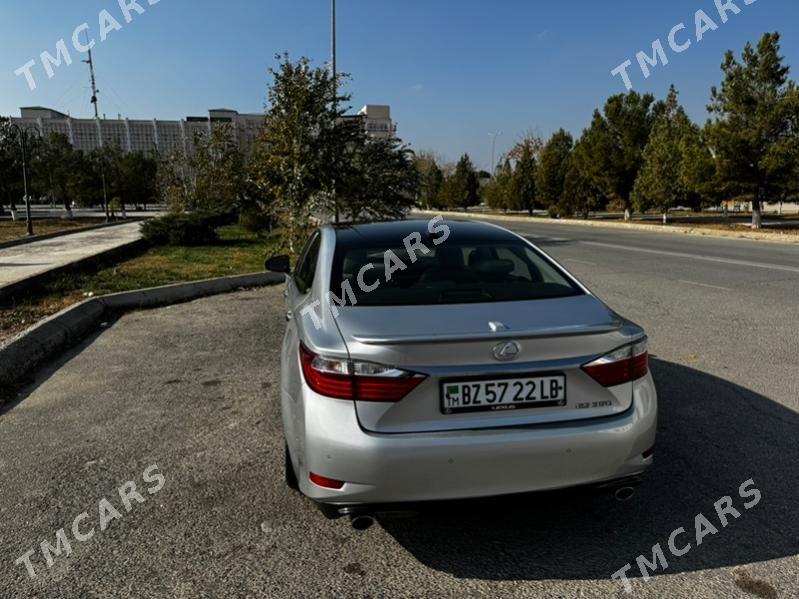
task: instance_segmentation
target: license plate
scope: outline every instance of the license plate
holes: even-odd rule
[[[484,411],[499,411],[541,407],[557,407],[566,405],[566,382],[565,375],[549,375],[543,376],[444,382],[441,388],[441,406],[444,414]]]

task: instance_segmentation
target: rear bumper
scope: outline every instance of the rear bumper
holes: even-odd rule
[[[301,491],[316,502],[338,506],[405,503],[498,496],[598,484],[640,474],[652,464],[652,457],[644,457],[643,453],[654,446],[657,421],[657,397],[651,375],[634,384],[634,398],[631,408],[623,414],[607,418],[541,426],[434,433],[383,435],[365,432],[360,426],[352,402],[306,398],[315,410],[306,413],[304,451],[291,452],[301,460],[297,467]],[[346,482],[340,490],[322,488],[310,482],[309,472]]]

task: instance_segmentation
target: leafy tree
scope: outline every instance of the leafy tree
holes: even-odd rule
[[[8,128],[9,120],[0,116],[0,207],[7,204],[14,215],[16,208],[16,203],[23,195],[22,173],[19,142],[17,137],[12,130]]]
[[[534,157],[538,160],[545,144],[540,135],[530,128],[522,135],[520,140],[516,142],[508,153],[508,158],[513,162],[518,162],[526,149],[531,149]]]
[[[141,204],[146,212],[148,204],[155,202],[157,197],[157,185],[158,163],[154,158],[142,152],[134,152],[123,155],[121,167],[124,184],[124,194],[123,201],[137,206]]]
[[[245,175],[245,161],[233,128],[228,123],[213,127],[210,134],[201,135],[196,138],[191,163],[195,176],[194,198],[189,209],[208,212],[229,213],[241,207]]]
[[[182,146],[180,146],[171,153],[161,157],[158,162],[156,187],[160,198],[172,212],[182,212],[188,209],[192,204],[195,192],[195,180],[191,163]]]
[[[334,82],[329,69],[312,67],[309,59],[303,58],[293,63],[286,55],[277,56],[279,67],[270,71],[273,78],[268,94],[268,108],[252,167],[253,178],[264,196],[270,198],[270,210],[281,225],[286,244],[291,252],[298,251],[310,225],[311,215],[315,212],[334,212],[338,203],[337,184],[351,176],[354,167],[353,152],[365,142],[362,128],[345,122],[342,106],[350,97],[337,95],[338,82]]]
[[[74,175],[75,153],[67,136],[54,132],[42,141],[32,165],[33,178],[39,190],[45,190],[53,202],[58,202],[62,204],[67,215],[72,218],[71,199],[69,192],[70,181]]]
[[[515,166],[513,176],[512,187],[510,191],[510,205],[511,209],[522,210],[527,210],[531,216],[534,210],[537,197],[537,188],[536,183],[538,167],[535,156],[535,149],[532,143],[526,143],[523,147]]]
[[[643,151],[648,141],[653,124],[662,107],[656,104],[651,94],[640,95],[635,91],[613,96],[606,102],[603,112],[595,111],[590,127],[584,133],[582,140],[585,151],[590,158],[586,173],[607,198],[621,202],[625,210],[625,219],[630,220],[632,206],[631,195],[638,172],[643,162]]]
[[[679,102],[676,89],[672,86],[661,111],[654,125],[648,142],[644,150],[644,162],[637,178],[632,196],[635,209],[643,212],[655,208],[662,212],[664,225],[667,221],[669,211],[681,202],[691,203],[691,188],[687,185],[689,178],[696,175],[695,165],[685,165],[690,160],[701,160],[703,147],[699,128],[692,122]]]
[[[102,170],[105,157],[102,151],[98,149],[87,153],[75,151],[72,155],[71,166],[72,172],[67,184],[67,195],[80,206],[85,207],[98,206],[103,204]]]
[[[799,157],[799,93],[794,82],[789,79],[790,67],[784,64],[784,58],[780,54],[780,33],[766,33],[755,48],[747,42],[739,62],[732,51],[727,52],[722,67],[724,78],[720,88],[712,87],[709,109],[712,118],[707,128],[709,140],[717,158],[719,177],[726,191],[735,194],[744,194],[752,198],[752,228],[761,228],[761,203],[769,199],[780,199],[797,187],[796,166]]]
[[[563,197],[564,186],[569,160],[574,144],[572,136],[563,129],[559,129],[550,139],[543,148],[536,178],[539,201],[546,207],[559,205]]]

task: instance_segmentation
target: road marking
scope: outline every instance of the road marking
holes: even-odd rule
[[[708,284],[697,282],[690,281],[686,280],[679,280],[677,281],[685,284],[697,286],[714,289],[718,290],[729,291],[733,290],[730,288]]]
[[[741,260],[722,258],[661,250],[657,250],[605,243],[588,241],[580,241],[581,244],[635,252],[662,255],[696,260],[765,269],[799,273],[799,267]]]
[[[597,264],[593,262],[586,261],[573,259],[565,259],[566,262],[570,262],[575,263],[592,266],[597,266]]]

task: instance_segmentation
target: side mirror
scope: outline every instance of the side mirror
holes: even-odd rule
[[[266,259],[264,266],[266,271],[271,272],[287,274],[291,273],[290,257],[287,255],[279,255]]]

